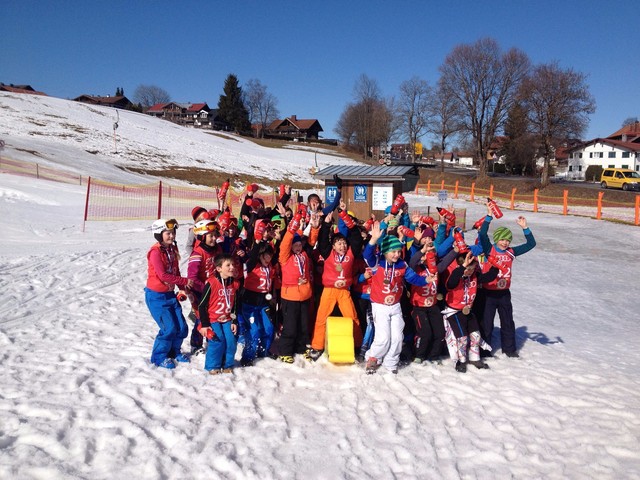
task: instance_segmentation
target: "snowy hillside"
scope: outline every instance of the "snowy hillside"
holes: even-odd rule
[[[188,128],[142,114],[105,107],[93,106],[72,101],[43,96],[0,93],[0,137],[6,144],[4,155],[11,158],[40,163],[50,166],[63,166],[75,172],[109,181],[140,182],[140,177],[124,174],[114,167],[158,170],[170,167],[194,167],[254,176],[259,184],[261,179],[277,179],[310,183],[315,182],[309,170],[316,166],[320,169],[333,164],[357,164],[352,160],[337,156],[329,150],[312,146],[292,144],[289,148],[268,148],[259,146],[247,139],[230,134]],[[113,126],[117,119],[119,114],[117,133],[117,154],[113,134]]]
[[[335,366],[324,357],[312,364],[298,357],[292,366],[264,358],[250,368],[236,368],[232,375],[207,376],[201,355],[171,371],[152,367],[148,360],[157,328],[145,305],[146,253],[154,241],[147,222],[90,222],[81,233],[85,188],[0,173],[0,208],[3,248],[0,252],[0,288],[3,298],[0,321],[0,480],[124,479],[327,479],[640,479],[640,379],[640,325],[637,319],[640,228],[585,218],[525,213],[538,246],[514,262],[513,302],[520,359],[509,359],[498,350],[488,369],[457,373],[450,362],[403,366],[397,374],[365,375],[361,365]],[[110,153],[111,112],[60,100],[0,95],[0,137],[8,144],[4,153],[56,164],[114,181],[141,180],[114,167],[139,161]],[[196,152],[208,152],[207,161],[233,172],[245,167],[243,161],[224,163],[226,158],[261,158],[263,150],[239,139],[226,140],[126,112],[121,117],[122,151],[146,152],[148,165],[158,168],[186,157],[196,165]],[[279,150],[263,161],[274,171],[293,176],[298,155],[313,162],[313,155]],[[520,212],[508,211],[494,223],[512,228],[516,245],[525,240],[515,221]],[[457,201],[454,206],[467,209],[467,218],[474,221],[487,211],[483,205]],[[406,194],[412,208],[435,207],[436,198]],[[178,229],[178,245],[186,243],[187,228]]]

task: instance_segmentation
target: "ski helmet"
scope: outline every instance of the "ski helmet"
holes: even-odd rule
[[[151,227],[151,229],[155,239],[160,242],[162,241],[162,233],[166,230],[177,230],[178,226],[178,222],[174,219],[168,220],[163,219],[159,219],[154,221]]]
[[[219,225],[214,221],[209,219],[205,219],[200,221],[195,224],[193,231],[194,235],[198,237],[203,236],[210,232],[219,232]]]

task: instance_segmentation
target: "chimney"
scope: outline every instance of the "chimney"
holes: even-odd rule
[[[297,115],[291,115],[289,118],[290,120],[294,122],[297,121]]]

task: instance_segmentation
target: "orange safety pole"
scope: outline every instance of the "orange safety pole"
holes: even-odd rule
[[[427,185],[427,195],[430,195],[431,193],[431,181],[429,178]]]
[[[470,197],[470,201],[473,202],[474,202],[474,196],[475,182],[472,182],[471,186]]]
[[[444,187],[445,183],[444,178],[441,183],[441,190],[444,190]]]
[[[596,219],[600,220],[602,216],[602,197],[603,199],[604,192],[600,192],[598,193],[597,210]]]
[[[459,180],[456,180],[454,192],[454,198],[457,199],[458,199],[458,194]]]
[[[158,193],[158,206],[157,217],[159,220],[162,216],[162,181],[159,182]]]
[[[538,195],[539,189],[534,189],[534,199],[533,212],[538,212]]]
[[[517,188],[513,187],[515,188],[512,188],[511,200],[510,207],[511,210],[514,210],[515,196]]]
[[[635,204],[635,224],[636,226],[640,225],[640,195],[636,195]]]
[[[563,215],[565,215],[566,216],[568,212],[568,190],[564,190],[563,193]]]
[[[490,186],[489,197],[492,198],[493,198],[493,194],[494,186],[492,183]]]

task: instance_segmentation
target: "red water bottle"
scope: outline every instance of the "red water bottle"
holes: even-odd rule
[[[355,224],[355,223],[352,217],[344,210],[339,211],[339,216],[343,221],[348,229],[354,228]]]
[[[287,228],[289,232],[290,232],[295,235],[300,227],[301,220],[302,218],[302,214],[300,213],[296,213],[293,217],[289,223]]]
[[[399,231],[397,232],[409,238],[414,238],[415,234],[415,232],[411,229],[403,225],[400,225],[397,230]]]
[[[222,203],[225,199],[227,194],[228,189],[230,185],[229,179],[227,179],[222,185],[219,191],[218,192],[218,198]]]
[[[257,241],[262,241],[267,227],[267,222],[264,220],[259,220],[255,222],[254,233],[254,239]]]
[[[231,219],[231,215],[229,211],[225,210],[219,217],[218,219],[218,223],[222,232],[226,231],[229,227]]]
[[[487,258],[487,262],[493,266],[497,268],[502,272],[507,272],[508,268],[500,263],[496,258],[492,256],[488,256]]]
[[[215,336],[215,334],[211,328],[209,328],[208,330],[207,328],[206,336],[207,340],[212,340]]]
[[[427,225],[432,226],[436,223],[434,219],[430,216],[421,216],[419,220],[419,222]]]
[[[458,253],[461,254],[468,253],[469,249],[460,230],[456,230],[454,233],[454,243],[457,247],[458,249]]]
[[[393,215],[396,215],[399,211],[402,206],[405,202],[405,200],[402,194],[398,194],[395,199],[392,205],[390,210]]]
[[[493,217],[497,219],[502,218],[503,214],[496,202],[489,197],[487,197],[488,203],[488,205]]]
[[[253,184],[249,184],[247,187],[247,191],[251,191],[253,193],[257,192],[259,189],[259,185],[254,183]]]
[[[426,253],[426,264],[428,272],[433,275],[437,273],[437,266],[436,253],[432,250],[431,250]]]
[[[483,217],[474,223],[474,224],[472,228],[473,229],[479,230],[484,222],[485,221],[485,217]]]
[[[436,207],[438,212],[440,216],[444,218],[447,223],[450,223],[455,222],[455,215],[451,212],[448,210],[441,207]]]

